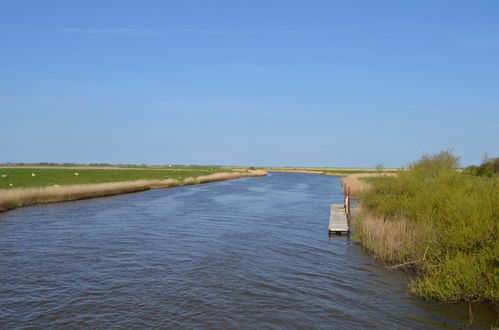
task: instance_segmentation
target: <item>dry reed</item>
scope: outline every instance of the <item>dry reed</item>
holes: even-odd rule
[[[170,178],[169,179],[163,180],[148,180],[146,181],[150,183],[150,188],[153,189],[164,188],[168,188],[173,187],[181,185],[180,184],[179,180]]]
[[[415,226],[415,224],[402,217],[391,219],[385,219],[366,213],[359,212],[353,216],[353,225],[356,238],[360,240],[362,246],[372,253],[379,260],[389,263],[398,263],[418,261],[421,257],[419,247],[421,246],[420,241],[424,239],[428,229],[421,226]]]
[[[37,188],[18,188],[10,190],[4,190],[0,191],[0,211],[4,211],[12,208],[38,204],[77,200],[82,199],[120,194],[151,189],[151,186],[158,183],[145,180],[137,180],[139,181],[121,182],[77,185],[65,186],[56,186]]]
[[[197,183],[206,183],[227,180],[236,179],[244,177],[255,177],[268,175],[266,171],[258,170],[250,170],[246,172],[228,172],[216,173],[208,175],[202,176],[197,177]]]
[[[246,172],[240,172],[241,177],[255,177],[266,176],[267,174],[267,172],[263,170],[249,170]]]
[[[192,177],[188,177],[184,179],[183,182],[184,185],[192,185],[196,183],[196,179]]]
[[[324,174],[323,171],[311,170],[307,170],[295,169],[297,170],[291,169],[269,169],[273,172],[277,172],[292,173],[311,174],[321,175]]]
[[[360,173],[358,174],[350,174],[342,177],[341,182],[345,185],[350,188],[352,195],[356,195],[372,186],[370,184],[364,181],[360,180],[362,178],[371,177],[388,176],[392,176],[397,174],[395,173]]]
[[[216,173],[197,177],[197,182],[200,183],[206,183],[234,179],[241,178],[241,174],[237,172],[224,172],[220,173]]]

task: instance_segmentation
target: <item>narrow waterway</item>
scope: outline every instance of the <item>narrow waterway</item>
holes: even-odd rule
[[[268,177],[243,179],[210,184],[157,190],[105,198],[24,208],[0,214],[0,329],[21,328],[256,328],[468,328],[468,306],[429,303],[406,293],[406,274],[396,271],[388,271],[378,264],[353,241],[344,236],[328,236],[327,229],[330,203],[343,200],[339,178],[322,176],[286,173],[271,173]],[[474,328],[488,328],[495,323],[495,313],[486,306],[473,306]]]

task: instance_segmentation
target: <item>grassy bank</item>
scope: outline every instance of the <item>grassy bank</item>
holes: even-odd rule
[[[8,176],[1,179],[6,180],[10,179],[22,186],[21,188],[0,189],[0,212],[20,207],[38,204],[68,201],[121,194],[159,188],[166,188],[184,185],[198,184],[235,179],[246,177],[264,176],[267,172],[261,171],[225,172],[212,173],[213,171],[185,171],[172,170],[168,171],[169,178],[161,171],[157,173],[147,173],[147,170],[136,170],[143,173],[137,173],[133,170],[113,169],[97,169],[75,172],[73,168],[69,173],[67,169],[29,169],[10,168],[8,173],[17,173],[14,177]],[[162,179],[152,179],[132,180],[111,182],[120,178],[130,179],[137,176],[162,176]],[[71,177],[77,177],[77,181],[82,177],[86,179],[77,182],[92,182],[81,184],[71,184],[76,180]],[[63,185],[51,183],[60,181]],[[1,168],[2,172],[6,173],[5,168]],[[191,175],[202,174],[197,176],[186,176]],[[30,175],[35,172],[35,176]],[[18,176],[18,180],[14,180]]]
[[[305,167],[301,168],[277,167],[264,167],[263,170],[271,172],[284,172],[291,173],[314,174],[320,175],[341,176],[348,176],[354,174],[374,174],[382,172],[383,173],[396,173],[400,171],[400,169],[386,169],[364,168],[309,168]]]
[[[80,184],[90,184],[116,182],[144,180],[159,180],[172,179],[182,181],[186,178],[213,174],[223,172],[233,172],[232,170],[221,167],[207,167],[187,166],[165,167],[139,167],[135,168],[123,167],[74,167],[39,166],[35,167],[19,166],[14,167],[0,167],[0,175],[5,176],[0,178],[0,189],[24,188],[37,187],[46,187],[56,185],[62,186]]]
[[[378,260],[396,266],[393,268],[411,268],[416,276],[410,281],[410,291],[425,298],[448,302],[465,301],[469,302],[487,301],[497,305],[499,300],[499,244],[497,239],[499,220],[499,181],[495,178],[478,177],[457,171],[458,159],[448,152],[443,152],[432,156],[426,156],[409,166],[408,170],[400,173],[396,176],[383,176],[370,181],[371,188],[361,193],[358,197],[361,210],[354,216],[354,225],[355,235],[363,246],[374,254]]]

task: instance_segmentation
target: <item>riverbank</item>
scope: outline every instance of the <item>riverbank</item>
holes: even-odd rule
[[[499,196],[499,183],[497,179],[473,177],[457,170],[457,158],[446,152],[425,157],[410,165],[409,169],[396,176],[386,176],[370,181],[370,188],[358,193],[357,199],[359,208],[353,218],[354,236],[377,260],[392,269],[401,269],[410,270],[414,277],[410,279],[409,288],[410,292],[427,299],[445,302],[487,302],[497,307],[499,299],[499,279],[496,272],[499,262],[497,252],[499,248],[498,242]]]
[[[401,169],[386,169],[362,168],[323,168],[319,169],[313,168],[298,168],[294,169],[288,168],[265,168],[266,171],[271,172],[294,173],[320,175],[341,177],[341,183],[349,188],[352,195],[357,195],[371,187],[369,181],[378,177],[387,176],[394,176],[403,170]]]
[[[5,189],[0,189],[0,212],[31,205],[69,201],[115,195],[161,188],[168,188],[185,185],[201,184],[213,182],[237,179],[247,177],[256,177],[268,175],[265,171],[255,170],[250,170],[243,172],[222,172],[202,175],[195,177],[188,177],[170,178],[162,180],[141,180],[114,182],[107,182],[88,184],[64,185],[56,185],[41,187],[36,187]]]

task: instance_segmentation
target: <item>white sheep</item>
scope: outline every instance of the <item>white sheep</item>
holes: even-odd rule
[[[36,174],[34,173],[31,174],[32,177],[36,177]]]
[[[11,184],[10,182],[9,186],[13,186],[12,182]]]
[[[8,175],[6,174],[2,174],[1,177],[4,178],[8,178]]]
[[[79,173],[77,172],[74,173],[75,176],[79,176]]]

